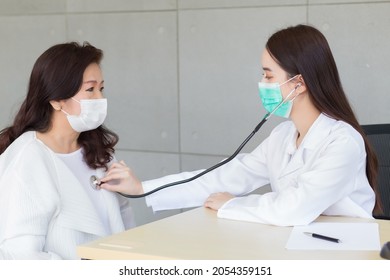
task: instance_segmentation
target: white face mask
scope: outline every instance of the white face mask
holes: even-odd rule
[[[71,115],[65,111],[61,109],[61,111],[65,113],[70,124],[73,129],[78,132],[82,132],[91,130],[95,129],[101,125],[104,121],[106,117],[107,113],[107,99],[103,98],[104,99],[83,99],[79,101],[72,97],[72,99],[80,104],[80,108],[81,110],[79,115]]]

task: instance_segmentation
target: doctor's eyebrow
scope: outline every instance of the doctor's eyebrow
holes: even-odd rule
[[[271,69],[267,67],[266,67],[261,68],[265,71],[273,72],[272,71],[272,69]]]

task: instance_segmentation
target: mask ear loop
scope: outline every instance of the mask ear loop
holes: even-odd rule
[[[293,101],[300,93],[299,93],[290,100],[289,99],[289,97],[303,84],[299,82],[294,88],[286,97],[286,98],[281,102],[284,103],[288,101]]]
[[[65,114],[68,116],[70,116],[70,114],[66,112],[66,111],[61,108],[60,110]],[[80,104],[81,104],[80,101],[79,101],[73,97],[71,97],[72,100]]]
[[[71,97],[71,99],[80,104],[81,104],[81,102],[73,97]]]
[[[303,83],[298,83],[294,88],[286,97],[286,98],[281,101],[273,110],[265,115],[264,119],[267,120],[269,119],[271,115],[272,115],[284,104],[289,101],[293,102],[292,101],[301,93],[299,93],[290,100],[288,100],[292,93],[296,91],[296,89],[300,87],[302,84]]]
[[[302,84],[303,83],[299,82],[298,83],[294,88],[286,97],[277,107],[277,108],[284,104],[285,102],[289,101],[288,99],[292,93],[296,91]],[[300,74],[298,74],[293,77],[289,79],[281,84],[280,85],[280,86],[285,84],[298,77],[299,79]],[[290,101],[292,101],[300,94],[298,94]],[[276,111],[275,109],[274,111]]]
[[[65,111],[66,110],[60,109],[66,116],[70,116],[70,114]]]

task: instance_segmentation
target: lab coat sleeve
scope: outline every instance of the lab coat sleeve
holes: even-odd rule
[[[154,211],[201,206],[210,194],[217,192],[228,192],[237,195],[243,195],[269,183],[268,178],[268,171],[265,163],[264,148],[266,140],[255,150],[249,154],[240,154],[230,162],[218,168],[191,182],[166,188],[146,197],[146,201],[147,205],[152,207]],[[184,172],[179,174],[167,176],[162,178],[143,182],[144,192],[147,192],[165,184],[189,178],[203,170],[193,172]]]
[[[0,233],[0,258],[11,259],[60,259],[62,257],[52,252],[44,252],[45,238],[52,216],[56,214],[58,210],[56,204],[59,205],[59,201],[55,198],[59,196],[51,193],[50,188],[46,188],[48,182],[34,182],[34,178],[39,176],[25,176],[26,179],[22,179],[16,168],[4,173],[0,180],[0,222],[1,226]],[[32,159],[27,158],[20,168],[32,174],[36,171],[36,168],[31,166]],[[45,171],[42,169],[42,177],[46,176]]]
[[[252,195],[245,197],[238,197],[231,200],[224,204],[218,211],[218,217],[223,218],[270,224],[282,226],[300,225],[304,225],[308,224],[314,220],[330,206],[348,196],[354,189],[354,180],[351,180],[358,174],[358,170],[365,167],[365,152],[361,150],[365,148],[352,137],[344,136],[336,139],[324,148],[312,159],[313,163],[308,163],[309,168],[297,177],[297,186],[291,186],[279,192],[272,192],[262,195]]]

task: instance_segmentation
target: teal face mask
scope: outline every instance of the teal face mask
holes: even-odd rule
[[[293,99],[288,101],[289,96],[295,91],[297,87],[294,88],[288,95],[284,101],[281,92],[280,86],[288,82],[297,76],[295,76],[281,84],[277,83],[266,83],[260,82],[258,83],[260,97],[264,108],[269,112],[281,117],[288,118],[291,112],[292,107],[293,103]],[[296,95],[294,98],[295,99]]]

